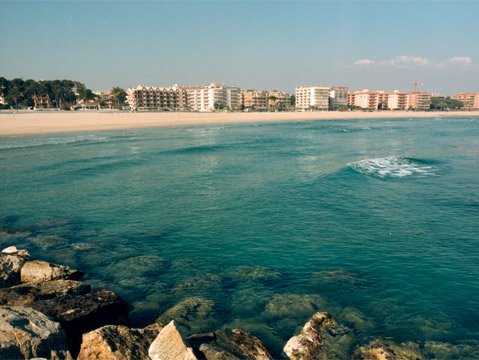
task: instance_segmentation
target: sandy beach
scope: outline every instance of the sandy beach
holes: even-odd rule
[[[67,132],[82,132],[108,130],[120,130],[140,128],[152,128],[170,126],[185,126],[209,124],[245,123],[266,122],[294,122],[314,120],[339,120],[374,119],[427,118],[464,117],[479,117],[479,111],[469,112],[411,112],[399,111],[397,112],[283,112],[243,113],[239,112],[231,113],[200,113],[178,112],[147,113],[109,112],[20,112],[0,114],[0,136],[10,136],[43,134]]]

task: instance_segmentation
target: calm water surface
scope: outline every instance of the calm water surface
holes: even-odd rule
[[[478,341],[479,333],[479,118],[450,119],[331,121],[293,123],[186,127],[26,137],[0,137],[0,246],[14,244],[28,249],[33,256],[73,266],[87,272],[86,280],[96,286],[115,290],[131,304],[133,324],[140,326],[153,322],[160,314],[182,300],[192,297],[203,306],[190,325],[190,332],[206,331],[223,326],[241,326],[253,332],[278,354],[284,341],[316,310],[325,310],[353,329],[360,342],[379,336],[403,340]]]

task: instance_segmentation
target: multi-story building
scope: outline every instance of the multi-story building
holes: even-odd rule
[[[348,104],[348,99],[349,91],[348,87],[340,86],[342,87],[336,87],[334,86],[330,88],[329,93],[329,106],[330,110],[336,110],[341,107],[346,107]]]
[[[396,90],[391,93],[387,93],[387,109],[392,110],[406,110],[408,109],[409,101],[409,93],[405,92],[401,92]]]
[[[241,108],[247,111],[251,110],[256,111],[268,111],[268,91],[263,91],[253,90],[241,90]]]
[[[191,87],[185,87],[187,94],[187,100],[188,108],[193,111],[198,111],[202,112],[219,110],[223,109],[232,111],[239,110],[240,106],[240,89],[236,87],[227,87],[222,84],[215,84],[213,83],[206,86],[198,87],[199,86]]]
[[[176,85],[172,87],[150,87],[140,86],[128,89],[127,94],[127,101],[132,111],[181,111],[186,109],[187,105],[187,93],[181,88]]]
[[[430,110],[431,102],[431,95],[430,93],[422,92],[410,92],[408,98],[408,104],[407,109],[414,110],[425,111]]]
[[[276,90],[269,90],[271,91],[267,91],[267,107],[269,111],[282,111],[289,110],[291,106],[291,97],[289,93],[283,92]]]
[[[479,110],[479,93],[460,93],[452,96],[451,98],[454,99],[461,101],[463,104],[463,109],[466,110]]]
[[[329,110],[329,96],[330,86],[298,86],[295,91],[296,97],[296,109],[301,111],[310,110]]]
[[[370,91],[367,89],[363,89],[365,90],[355,92],[350,94],[349,99],[349,104],[353,106],[361,107],[362,109],[366,109],[371,111],[376,110],[381,110],[387,108],[387,93],[383,91]]]

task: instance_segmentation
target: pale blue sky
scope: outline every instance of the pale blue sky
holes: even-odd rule
[[[0,75],[10,79],[16,77],[39,79],[67,78],[82,81],[92,89],[109,89],[114,86],[130,87],[140,84],[166,86],[174,84],[188,85],[218,82],[247,88],[293,90],[296,85],[345,85],[355,90],[364,88],[390,90],[411,88],[403,84],[417,80],[425,83],[421,89],[449,94],[460,91],[479,91],[479,1],[280,1],[246,1],[188,2],[170,1],[128,2],[108,1],[96,2],[74,1],[54,2],[0,1]]]

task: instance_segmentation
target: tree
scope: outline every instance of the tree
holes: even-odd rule
[[[452,110],[458,110],[462,108],[463,108],[464,104],[459,100],[453,99],[449,97],[433,97],[432,96],[431,101],[430,109],[433,110],[445,111]]]
[[[126,91],[122,88],[118,87],[114,87],[111,91],[112,99],[115,105],[116,104],[119,109],[121,105],[122,106],[126,105],[126,101],[127,95]]]

